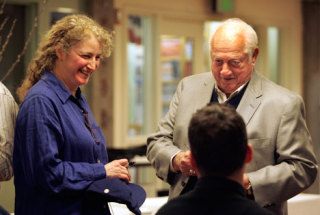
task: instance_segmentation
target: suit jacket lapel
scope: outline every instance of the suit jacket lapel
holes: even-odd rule
[[[208,78],[201,82],[197,92],[197,95],[193,95],[196,97],[190,99],[194,101],[194,112],[208,104],[210,101],[214,84],[214,81],[211,73],[208,73]]]
[[[258,74],[254,71],[252,75],[252,77],[246,90],[238,106],[237,110],[243,118],[245,123],[248,124],[253,115],[259,106],[261,102],[262,94],[262,84],[261,79]]]

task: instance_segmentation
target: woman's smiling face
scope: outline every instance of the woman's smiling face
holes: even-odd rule
[[[60,48],[56,51],[58,59],[57,58],[55,69],[54,67],[54,72],[57,76],[68,88],[71,92],[75,92],[79,86],[87,84],[90,78],[91,74],[95,72],[100,65],[101,55],[101,47],[98,40],[92,35],[91,36],[78,43],[71,47],[67,52]]]

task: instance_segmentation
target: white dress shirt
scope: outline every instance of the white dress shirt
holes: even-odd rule
[[[0,82],[0,181],[8,180],[12,177],[13,173],[12,164],[12,154],[13,148],[14,130],[15,121],[17,114],[18,110],[18,106],[15,101],[9,90]]]

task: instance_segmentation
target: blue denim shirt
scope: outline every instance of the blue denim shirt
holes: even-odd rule
[[[25,99],[21,105],[16,122],[13,159],[14,169],[14,180],[16,192],[15,207],[15,214],[87,214],[108,214],[108,207],[102,204],[97,204],[97,200],[86,199],[86,190],[91,183],[97,180],[105,178],[106,174],[104,166],[108,160],[105,140],[101,130],[95,121],[87,102],[78,88],[76,97],[72,96],[63,84],[50,72],[45,72],[42,77],[29,91]],[[85,123],[84,111],[88,113],[89,127]],[[90,201],[95,203],[91,205]]]

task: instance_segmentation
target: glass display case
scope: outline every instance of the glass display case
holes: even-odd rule
[[[193,74],[193,39],[186,37],[180,37],[169,35],[162,35],[160,43],[160,66],[162,94],[161,96],[162,102],[162,116],[167,112],[173,95],[176,89],[178,82],[184,77]]]
[[[145,88],[148,88],[148,84],[152,76],[152,72],[150,60],[152,53],[152,48],[149,44],[152,42],[152,38],[151,31],[152,33],[151,18],[143,16],[128,15],[128,41],[127,45],[128,85],[128,135],[130,137],[147,134],[148,130],[149,120],[147,116],[150,112],[150,108],[148,108],[148,98],[153,95]]]

